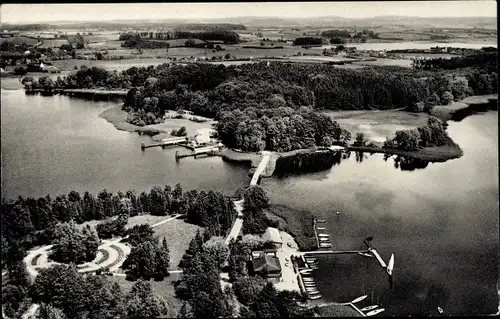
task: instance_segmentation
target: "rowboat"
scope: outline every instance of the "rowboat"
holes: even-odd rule
[[[358,252],[359,255],[361,256],[373,258],[373,256],[371,254],[367,253]]]
[[[317,235],[320,237],[328,237],[331,235],[327,234],[324,234],[322,233]]]
[[[312,292],[317,292],[320,291],[316,288],[305,288],[306,291],[309,292],[314,293]]]
[[[322,295],[320,294],[312,296],[310,294],[309,299],[314,300],[322,298]]]
[[[320,220],[318,218],[317,222],[319,223],[323,223],[326,222],[324,219]]]
[[[300,270],[300,273],[303,274],[308,274],[312,273],[312,269],[306,269],[304,270]]]
[[[325,230],[325,227],[318,227],[315,229],[320,230]]]
[[[443,310],[439,305],[437,308],[439,313],[442,314],[443,314],[444,311]]]
[[[373,316],[382,312],[386,310],[383,308],[379,308],[381,309],[378,309],[371,311],[367,313],[366,312],[366,316]]]
[[[320,237],[319,240],[323,242],[329,242],[330,240],[331,239],[327,238]]]
[[[361,296],[353,300],[351,303],[354,304],[363,300],[367,298],[369,296],[365,295],[362,295],[364,296]]]
[[[363,311],[363,312],[372,310],[378,307],[378,305],[371,305],[373,306],[368,306],[361,309],[359,310]]]
[[[388,274],[391,275],[392,275],[393,270],[394,266],[394,254],[391,254],[391,256],[388,264],[386,269]]]
[[[317,287],[315,283],[311,283],[307,284],[306,283],[303,285],[307,288],[312,288],[316,289]]]
[[[329,243],[320,243],[319,247],[322,248],[330,248],[333,246]]]
[[[314,279],[312,278],[303,278],[303,281],[308,282],[314,282]]]

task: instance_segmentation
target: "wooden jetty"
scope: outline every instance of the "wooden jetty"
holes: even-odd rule
[[[327,251],[314,251],[302,252],[298,252],[298,254],[303,255],[311,255],[330,254],[349,254],[366,253],[373,252],[373,250],[355,250],[339,251],[335,251],[329,250]]]
[[[179,154],[177,151],[175,155],[176,159],[200,155],[204,154],[209,155],[214,151],[219,150],[219,146],[218,146],[214,145],[216,146],[211,146],[196,148],[193,149],[191,153],[183,154]]]
[[[177,138],[172,138],[164,139],[160,142],[148,145],[145,145],[144,142],[141,142],[141,149],[145,150],[144,149],[152,147],[162,146],[162,147],[174,145],[181,145],[185,146],[181,143],[187,143],[188,139],[187,137],[175,137]]]

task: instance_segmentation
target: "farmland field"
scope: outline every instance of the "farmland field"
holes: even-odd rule
[[[7,43],[18,44],[25,43],[28,45],[35,45],[38,41],[34,38],[19,36],[21,37],[2,38],[0,38],[0,43],[9,42]]]

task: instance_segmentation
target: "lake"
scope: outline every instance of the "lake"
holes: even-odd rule
[[[184,189],[193,189],[216,190],[232,195],[237,188],[249,182],[247,166],[234,165],[224,162],[218,157],[196,158],[185,158],[176,163],[175,152],[178,148],[151,148],[141,152],[140,146],[141,140],[148,144],[155,142],[148,136],[116,130],[113,125],[97,115],[116,104],[105,102],[96,103],[63,96],[43,97],[39,95],[25,95],[24,90],[1,90],[1,189],[2,195],[12,199],[18,196],[54,196],[74,189],[81,192],[87,190],[95,195],[103,189],[114,192],[121,190],[135,189],[137,193],[143,190],[148,190],[155,185],[174,185],[180,181]]]
[[[396,168],[393,159],[384,160],[381,154],[357,156],[352,153],[329,170],[317,173],[279,178],[263,179],[262,184],[273,203],[309,210],[319,217],[327,219],[326,230],[331,236],[334,247],[340,249],[360,249],[364,238],[374,236],[373,244],[387,262],[391,253],[395,253],[394,285],[390,290],[385,272],[374,260],[356,255],[320,257],[320,268],[315,275],[319,278],[320,288],[327,301],[345,301],[367,293],[385,307],[387,315],[402,315],[418,313],[436,314],[438,304],[448,315],[495,313],[499,302],[495,287],[498,277],[498,144],[497,112],[489,112],[450,123],[449,133],[465,152],[462,158],[442,163],[428,164],[426,168],[409,171]],[[157,185],[181,183],[184,189],[218,190],[231,196],[237,188],[249,184],[248,166],[225,163],[218,157],[186,158],[176,162],[174,156],[176,148],[164,149],[154,147],[141,152],[140,142],[153,143],[150,137],[118,130],[97,115],[116,104],[105,102],[96,103],[63,96],[44,97],[37,95],[25,95],[22,90],[1,90],[1,193],[7,197],[56,195],[74,190],[96,194],[103,189],[114,192],[135,189],[137,193]],[[335,214],[337,210],[342,214],[337,218]]]
[[[373,244],[385,261],[394,253],[395,261],[393,290],[389,289],[388,276],[376,260],[357,255],[323,256],[319,257],[320,269],[315,273],[320,290],[327,301],[348,301],[367,293],[370,297],[363,306],[370,305],[372,293],[386,309],[386,315],[430,314],[438,316],[437,305],[441,306],[447,315],[481,314],[496,313],[498,305],[496,286],[499,268],[498,165],[498,128],[497,111],[468,117],[461,122],[451,122],[448,129],[450,135],[464,151],[464,157],[443,163],[429,163],[426,168],[407,172],[394,167],[394,159],[385,160],[383,154],[356,156],[352,154],[327,171],[311,174],[281,178],[264,179],[262,183],[272,203],[288,205],[294,208],[311,210],[319,219],[326,219],[325,230],[330,235],[333,250],[355,250],[366,247],[361,242],[368,236],[374,236]],[[336,211],[342,212],[337,218]]]
[[[474,49],[478,49],[490,46],[497,47],[497,43],[483,42],[484,43],[448,42],[450,43],[444,42],[418,41],[410,41],[406,42],[379,43],[377,42],[365,43],[348,43],[344,45],[351,47],[355,47],[359,50],[374,50],[378,51],[389,50],[420,49],[429,49],[436,46],[443,47],[465,48]],[[328,49],[332,47],[336,47],[336,45],[327,45],[311,49]]]

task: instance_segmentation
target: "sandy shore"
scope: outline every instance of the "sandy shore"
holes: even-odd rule
[[[393,155],[398,155],[420,160],[432,162],[444,162],[448,160],[459,158],[463,155],[462,149],[458,145],[454,144],[452,145],[447,145],[435,147],[428,147],[424,148],[414,151],[406,151],[394,149],[387,149],[371,147],[359,147],[349,146],[346,150],[353,151],[359,151],[373,153],[381,153]]]

